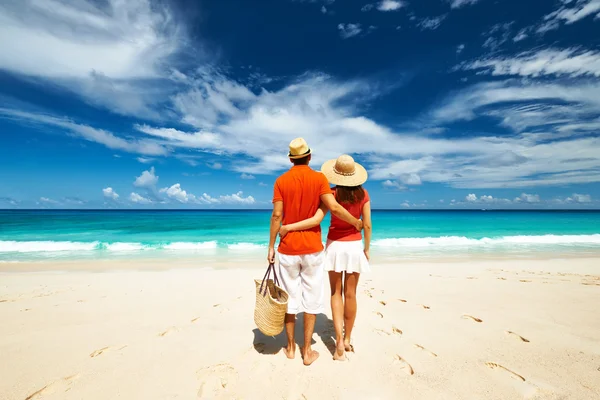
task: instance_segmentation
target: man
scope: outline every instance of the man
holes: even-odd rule
[[[294,359],[296,347],[294,336],[296,313],[304,311],[304,346],[301,351],[304,365],[310,365],[319,357],[319,353],[312,350],[311,343],[317,314],[323,312],[324,281],[324,256],[320,225],[309,230],[288,233],[280,242],[278,247],[279,261],[279,275],[282,285],[289,295],[285,324],[288,342],[287,347],[284,351],[288,358]],[[274,186],[273,211],[271,219],[268,258],[269,263],[275,263],[275,243],[281,224],[291,224],[312,217],[319,207],[321,202],[336,216],[362,230],[362,221],[355,218],[336,201],[325,176],[320,172],[312,170],[308,165],[311,159],[311,150],[304,139],[298,138],[290,142],[288,155],[294,167],[277,179]]]

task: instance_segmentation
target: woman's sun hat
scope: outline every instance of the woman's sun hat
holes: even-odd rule
[[[365,168],[361,165],[355,162],[351,156],[347,155],[342,155],[339,157],[325,162],[321,168],[321,172],[325,175],[331,184],[350,187],[362,185],[367,181],[368,174]]]
[[[298,159],[303,158],[311,154],[311,150],[308,145],[304,138],[296,138],[290,142],[289,146],[289,150],[288,157],[291,159]]]

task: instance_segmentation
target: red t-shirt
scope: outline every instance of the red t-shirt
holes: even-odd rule
[[[309,166],[293,166],[290,170],[279,177],[275,182],[274,189],[273,202],[283,201],[283,225],[292,224],[313,217],[320,205],[320,195],[332,193],[327,178],[320,172],[314,171]],[[287,255],[299,255],[316,253],[323,250],[320,225],[307,230],[290,232],[279,242],[278,252]]]
[[[362,240],[362,234],[351,225],[345,222],[334,215],[331,215],[331,223],[327,239],[334,241],[355,241]],[[362,214],[363,205],[370,201],[370,199],[367,191],[365,188],[365,197],[361,202],[353,204],[340,203],[351,215],[360,220]],[[335,188],[333,191],[335,197]]]

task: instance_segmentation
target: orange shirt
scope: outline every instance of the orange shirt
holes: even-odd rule
[[[355,227],[345,222],[334,215],[331,215],[331,222],[327,238],[334,241],[357,241],[362,239],[362,234],[354,228]],[[364,188],[365,196],[361,202],[353,204],[340,203],[351,215],[360,220],[362,214],[363,205],[370,201],[368,193]],[[335,189],[333,193],[335,197]]]
[[[321,173],[313,170],[307,165],[294,166],[275,181],[274,189],[273,202],[283,201],[283,224],[292,224],[313,217],[320,205],[320,195],[331,193],[327,178]],[[311,229],[303,231],[289,232],[280,242],[278,248],[279,252],[286,255],[299,255],[316,253],[323,250],[320,225]]]

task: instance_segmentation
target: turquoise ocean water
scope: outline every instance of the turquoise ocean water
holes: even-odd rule
[[[188,257],[258,255],[267,251],[270,211],[57,211],[12,211],[0,211],[0,262],[69,259]],[[476,255],[504,255],[535,256],[545,252],[578,255],[600,255],[600,211],[375,211],[373,213],[373,234],[372,253],[391,258],[400,257],[413,258]],[[328,217],[323,223],[323,241],[329,221]]]

